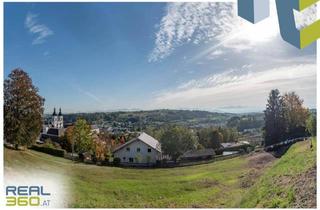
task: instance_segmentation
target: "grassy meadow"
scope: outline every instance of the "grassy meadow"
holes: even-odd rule
[[[13,171],[20,169],[27,172],[31,168],[38,170],[61,175],[66,179],[69,184],[71,199],[66,202],[69,207],[183,207],[244,207],[265,206],[264,204],[260,205],[262,198],[266,204],[271,200],[267,197],[272,192],[268,186],[273,186],[272,177],[285,174],[298,174],[310,167],[315,163],[315,152],[309,152],[307,142],[300,142],[291,148],[286,156],[276,161],[272,165],[259,169],[262,176],[258,175],[250,177],[250,182],[258,182],[253,186],[244,186],[242,183],[248,181],[248,177],[252,172],[257,170],[250,163],[250,156],[244,156],[202,165],[177,168],[161,169],[137,169],[95,166],[96,165],[87,165],[80,163],[73,163],[68,160],[33,151],[17,151],[5,149],[5,175]],[[290,201],[281,201],[281,203],[287,203]]]

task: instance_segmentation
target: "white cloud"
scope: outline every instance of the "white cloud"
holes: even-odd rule
[[[219,74],[215,74],[198,80],[192,80],[181,84],[178,88],[161,93],[156,95],[151,106],[155,108],[159,107],[166,108],[190,108],[209,109],[223,107],[231,107],[236,106],[265,108],[266,98],[271,89],[278,88],[281,92],[292,91],[296,91],[306,102],[307,106],[314,106],[316,97],[316,64],[298,64],[284,67],[274,68],[262,71],[253,71],[248,68],[243,68],[240,72],[236,70],[230,70]]]
[[[199,3],[168,3],[166,15],[162,19],[160,23],[158,32],[156,33],[155,46],[149,57],[150,62],[161,60],[173,53],[175,49],[187,43],[195,43],[193,44],[205,43],[209,46],[194,58],[195,60],[218,50],[223,47],[230,49],[236,52],[240,52],[253,49],[257,46],[271,41],[275,38],[280,35],[277,16],[275,1],[272,0],[270,6],[270,17],[256,24],[253,24],[237,16],[237,5],[233,3],[213,3],[215,2],[207,3],[203,2]],[[316,17],[314,9],[312,8],[304,13],[303,17],[297,17],[298,25],[302,25],[306,22],[312,22]]]
[[[233,7],[233,3],[219,3],[208,2],[204,3],[169,3],[167,7],[167,14],[162,19],[159,27],[159,31],[156,33],[155,48],[149,57],[149,61],[156,61],[164,58],[170,55],[175,48],[185,43],[191,42],[196,44],[214,37],[219,33],[220,33],[227,29],[222,24],[221,26],[222,21],[231,21],[230,11]]]
[[[219,49],[215,50],[208,55],[208,59],[210,60],[219,58],[220,57],[225,54],[225,52]]]
[[[43,24],[39,24],[38,21],[38,15],[30,13],[28,13],[25,20],[25,26],[31,34],[33,34],[35,37],[32,42],[33,45],[40,44],[44,43],[47,37],[51,35],[53,35],[53,31],[45,25]]]

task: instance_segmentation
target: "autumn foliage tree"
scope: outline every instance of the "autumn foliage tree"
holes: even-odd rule
[[[9,74],[8,78],[4,80],[4,141],[14,144],[17,149],[19,145],[24,146],[30,146],[35,142],[41,131],[44,107],[44,99],[37,93],[39,92],[38,88],[34,86],[31,79],[27,73],[21,69],[15,69]]]
[[[286,93],[283,97],[277,89],[270,92],[268,101],[265,112],[265,123],[264,132],[265,144],[266,146],[274,144],[282,141],[289,138],[301,137],[306,135],[306,121],[309,115],[309,111],[303,105],[303,101],[296,93],[292,92]]]
[[[309,111],[303,105],[303,100],[294,92],[291,92],[287,93],[283,96],[284,114],[286,122],[286,131],[287,137],[300,137],[305,135],[306,125],[306,121],[309,115]]]
[[[93,135],[93,145],[95,153],[97,160],[102,161],[103,161],[110,158],[112,155],[112,151],[114,148],[116,144],[115,141],[112,136],[107,133],[101,132],[101,133]]]
[[[64,136],[62,138],[62,148],[68,151],[69,152],[73,151],[72,150],[73,138],[73,132],[74,126],[69,126],[65,129]]]

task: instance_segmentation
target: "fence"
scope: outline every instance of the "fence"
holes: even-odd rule
[[[246,153],[242,153],[238,152],[240,153],[236,153],[228,155],[218,155],[213,157],[212,159],[200,161],[188,162],[175,162],[177,163],[171,162],[165,163],[158,166],[156,167],[164,168],[177,167],[181,167],[197,165],[212,163],[218,161],[220,161],[237,157],[242,155]]]

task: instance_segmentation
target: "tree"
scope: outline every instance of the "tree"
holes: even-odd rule
[[[72,145],[74,140],[73,137],[73,132],[74,126],[68,126],[65,130],[64,135],[61,139],[61,144],[62,148],[68,151],[69,152],[73,151],[72,150]]]
[[[283,101],[283,100],[280,94],[279,90],[275,89],[270,91],[268,102],[266,106],[266,110],[264,111],[265,117],[264,135],[265,141],[265,146],[271,145],[283,140],[285,133],[286,128],[285,124],[285,120],[283,106],[284,108]]]
[[[240,125],[241,118],[237,116],[233,116],[235,117],[231,117],[227,122],[227,127],[232,128],[234,128],[239,129],[239,125]]]
[[[195,135],[189,130],[187,128],[175,126],[170,128],[165,131],[161,137],[160,141],[161,143],[161,147],[164,153],[168,155],[175,161],[176,161],[179,156],[186,152],[186,151],[195,149],[197,144],[197,139]]]
[[[310,113],[308,119],[306,121],[306,130],[310,135],[314,137],[316,136],[317,128],[316,116],[315,116]]]
[[[210,137],[209,135],[210,141],[210,147],[214,149],[219,149],[221,146],[222,141],[223,143],[223,136],[219,130],[212,130],[214,131],[210,132]]]
[[[218,149],[221,147],[221,143],[223,142],[223,134],[218,130],[223,128],[217,128],[219,129],[213,128],[202,128],[198,133],[199,143],[205,147],[205,148],[209,148]]]
[[[306,127],[306,121],[309,115],[309,110],[304,107],[303,106],[303,100],[294,92],[289,92],[291,93],[287,93],[283,96],[284,114],[286,125],[286,137],[289,138],[296,137],[300,137],[305,135]]]
[[[15,69],[9,74],[8,78],[4,82],[4,140],[13,144],[14,144],[17,149],[19,145],[24,146],[30,146],[35,142],[41,131],[42,126],[44,99],[38,93],[38,89],[32,83],[32,81],[28,74],[21,69]]]
[[[79,117],[75,123],[72,134],[75,147],[77,152],[87,152],[91,150],[92,149],[93,141],[90,127],[87,123],[85,119],[80,118]]]
[[[223,138],[221,139],[220,143],[225,142],[233,142],[237,140],[238,136],[238,131],[233,127],[234,128],[219,127],[218,130],[222,135]]]
[[[106,157],[108,151],[107,149],[108,149],[105,141],[101,140],[98,135],[95,134],[93,137],[93,145],[96,157],[98,161],[103,161],[107,158]]]
[[[93,141],[94,139],[94,149],[96,156],[97,160],[103,161],[110,158],[112,155],[112,151],[114,148],[116,144],[115,145],[115,141],[109,133],[101,132],[98,134],[94,134]]]
[[[234,142],[238,140],[239,135],[238,131],[234,128],[230,128],[229,130],[230,134],[229,136],[229,140],[227,141],[224,140],[224,142]]]

